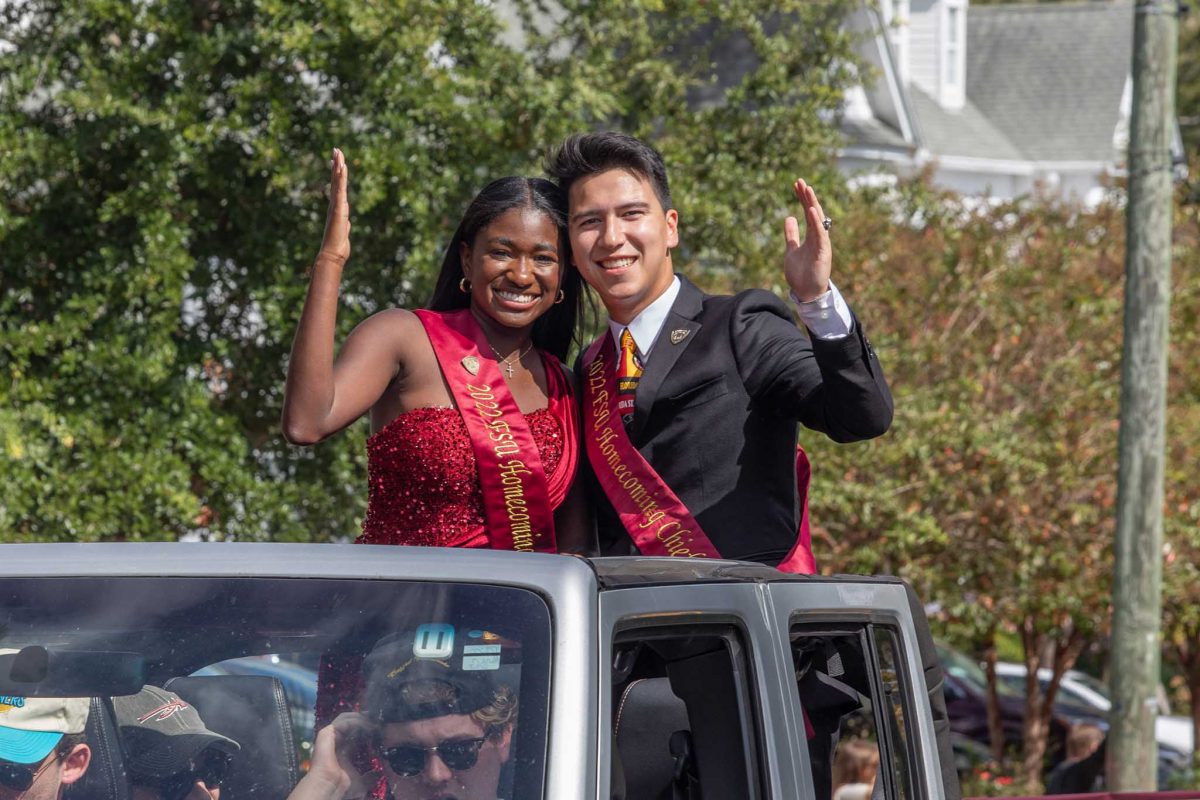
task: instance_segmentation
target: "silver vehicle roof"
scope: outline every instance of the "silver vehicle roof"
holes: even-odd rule
[[[333,544],[251,543],[81,543],[9,544],[0,546],[0,555],[7,575],[56,577],[98,575],[121,576],[201,576],[399,579],[451,581],[548,589],[560,582],[593,584],[597,591],[641,586],[725,583],[799,582],[896,584],[899,580],[891,577],[790,575],[760,564],[720,560],[632,557],[580,558],[487,550]]]

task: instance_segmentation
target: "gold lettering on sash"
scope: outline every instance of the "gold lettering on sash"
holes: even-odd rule
[[[605,385],[607,367],[603,358],[596,357],[588,367],[587,376],[591,404],[592,430],[585,433],[591,436],[603,458],[603,464],[611,471],[617,486],[624,490],[643,515],[637,526],[643,530],[658,524],[655,535],[671,556],[705,558],[707,554],[690,549],[692,531],[682,527],[678,521],[670,519],[659,525],[667,516],[653,495],[622,460],[619,452],[613,443],[619,434],[607,422],[611,415],[608,401],[610,397]],[[600,469],[602,464],[593,464],[593,469]]]
[[[533,474],[522,460],[514,458],[500,464],[500,483],[503,488],[503,497],[514,549],[533,553],[535,533],[529,523],[528,504],[525,498],[525,477]],[[476,413],[482,418],[497,458],[519,455],[520,448],[510,431],[508,423],[495,418],[501,416],[502,412],[492,389],[488,385],[478,386],[468,383],[466,387],[468,396],[472,399]],[[482,464],[478,464],[481,470],[486,467]]]

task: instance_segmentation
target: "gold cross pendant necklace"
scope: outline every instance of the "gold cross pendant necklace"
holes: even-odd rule
[[[499,352],[489,342],[489,346],[499,360],[509,379],[513,378],[514,374],[514,365],[522,359],[525,355],[529,353],[533,346],[532,341],[523,351],[519,351],[516,355],[512,354],[507,358],[503,358]]]

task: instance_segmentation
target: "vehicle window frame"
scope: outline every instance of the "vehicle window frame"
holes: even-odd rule
[[[891,641],[896,651],[893,655],[896,665],[901,711],[908,732],[902,744],[894,741],[895,733],[891,724],[883,725],[881,730],[888,742],[887,750],[890,759],[902,748],[907,768],[909,791],[903,794],[894,786],[896,774],[894,767],[887,772],[886,776],[891,785],[892,793],[887,795],[888,784],[885,782],[885,796],[902,800],[915,800],[919,793],[922,764],[917,751],[913,735],[914,705],[912,695],[915,677],[907,674],[905,644],[897,627],[875,622],[866,623],[866,634],[870,642],[869,656],[872,661],[872,678],[879,698],[887,697],[883,684],[883,670],[880,661],[880,647],[877,634],[881,630],[890,634]]]
[[[924,765],[916,748],[914,720],[913,679],[908,669],[907,653],[898,623],[865,619],[843,619],[820,621],[808,619],[802,614],[795,614],[788,628],[789,643],[788,654],[792,656],[791,639],[797,635],[808,637],[843,637],[857,639],[863,653],[872,692],[871,709],[880,761],[876,780],[883,779],[883,800],[917,800],[925,796],[922,788],[925,784]],[[894,655],[898,672],[897,681],[900,691],[901,709],[910,731],[902,746],[895,742],[893,729],[887,716],[891,710],[885,710],[886,697],[876,635],[877,629],[892,632],[896,651]],[[902,751],[911,791],[901,793],[895,785],[896,770],[893,761],[898,752]],[[793,681],[792,691],[799,708],[803,708],[797,685]]]
[[[741,666],[735,670],[749,703],[740,705],[744,739],[753,745],[753,751],[745,753],[749,797],[760,800],[776,797],[781,775],[786,787],[791,776],[792,764],[790,753],[782,764],[776,755],[791,746],[788,742],[776,743],[773,738],[789,723],[781,708],[784,698],[779,689],[778,661],[772,647],[763,648],[756,643],[773,641],[773,634],[761,612],[761,590],[753,584],[695,584],[683,586],[634,587],[603,591],[600,596],[600,678],[596,735],[600,746],[596,761],[598,797],[611,797],[613,713],[612,657],[618,637],[653,635],[676,638],[681,632],[720,626],[733,627],[741,638]],[[774,734],[770,741],[764,735],[767,730]]]
[[[923,666],[916,648],[917,634],[912,616],[913,610],[906,586],[896,578],[851,576],[805,576],[804,580],[779,581],[768,583],[773,635],[779,638],[791,670],[789,634],[795,625],[822,624],[829,626],[861,625],[871,623],[887,625],[897,631],[902,651],[900,657],[910,684],[906,689],[911,707],[913,746],[918,753],[913,774],[915,800],[940,800],[944,799],[932,712],[925,687]],[[785,686],[784,710],[792,720],[797,746],[793,756],[796,762],[795,784],[787,796],[813,797],[812,763],[805,742],[802,713],[793,669]]]

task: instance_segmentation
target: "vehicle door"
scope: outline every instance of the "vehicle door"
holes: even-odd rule
[[[770,614],[778,646],[773,650],[785,661],[779,671],[787,675],[781,712],[787,718],[798,763],[796,796],[827,800],[936,800],[942,797],[934,731],[912,619],[912,612],[903,583],[884,579],[834,578],[777,581],[768,585]]]
[[[600,597],[601,671],[599,709],[598,797],[608,800],[664,797],[679,800],[780,797],[777,787],[794,783],[794,775],[781,771],[771,753],[774,733],[783,721],[778,710],[784,702],[773,635],[761,608],[764,597],[761,585],[749,582],[663,585],[605,590]]]

